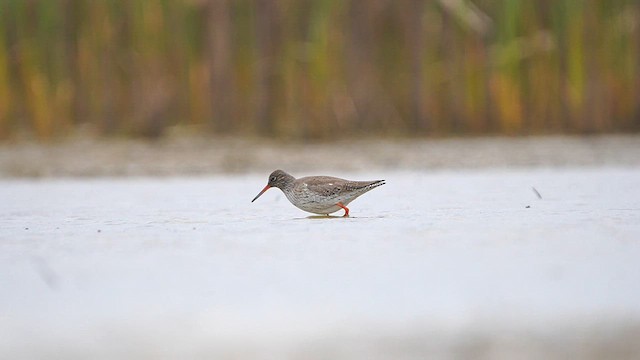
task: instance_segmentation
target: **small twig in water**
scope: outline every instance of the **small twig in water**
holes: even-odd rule
[[[539,193],[535,187],[532,187],[533,192],[534,192],[539,199],[542,199],[542,197],[540,193]]]

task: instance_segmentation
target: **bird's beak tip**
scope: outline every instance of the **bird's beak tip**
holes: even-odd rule
[[[261,192],[257,194],[255,198],[251,201],[252,203],[257,199],[265,192],[271,187],[268,185],[266,185]]]

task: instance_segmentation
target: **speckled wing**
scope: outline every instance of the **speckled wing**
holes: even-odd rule
[[[341,197],[345,196],[348,198],[352,197],[354,198],[376,187],[384,184],[384,180],[368,181],[353,181],[332,177],[320,176],[299,179],[303,182],[306,183],[309,190],[310,191],[324,197]]]

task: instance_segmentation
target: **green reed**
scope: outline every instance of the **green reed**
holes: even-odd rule
[[[383,0],[360,1],[326,0],[4,0],[0,2],[0,139],[24,132],[43,139],[65,135],[86,124],[100,133],[157,137],[173,126],[194,127],[215,133],[252,134],[290,138],[335,138],[347,134],[405,135],[578,133],[638,131],[640,124],[640,4],[634,0],[453,1]]]

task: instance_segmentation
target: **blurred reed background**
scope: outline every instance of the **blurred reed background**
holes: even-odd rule
[[[640,130],[640,2],[636,0],[450,0],[428,1],[406,0],[95,0],[1,0],[0,5],[0,138],[9,139],[23,133],[43,140],[75,133],[78,128],[90,128],[98,134],[157,137],[176,125],[216,134],[262,135],[283,138],[333,138],[348,134],[403,135],[581,133],[632,131]]]

